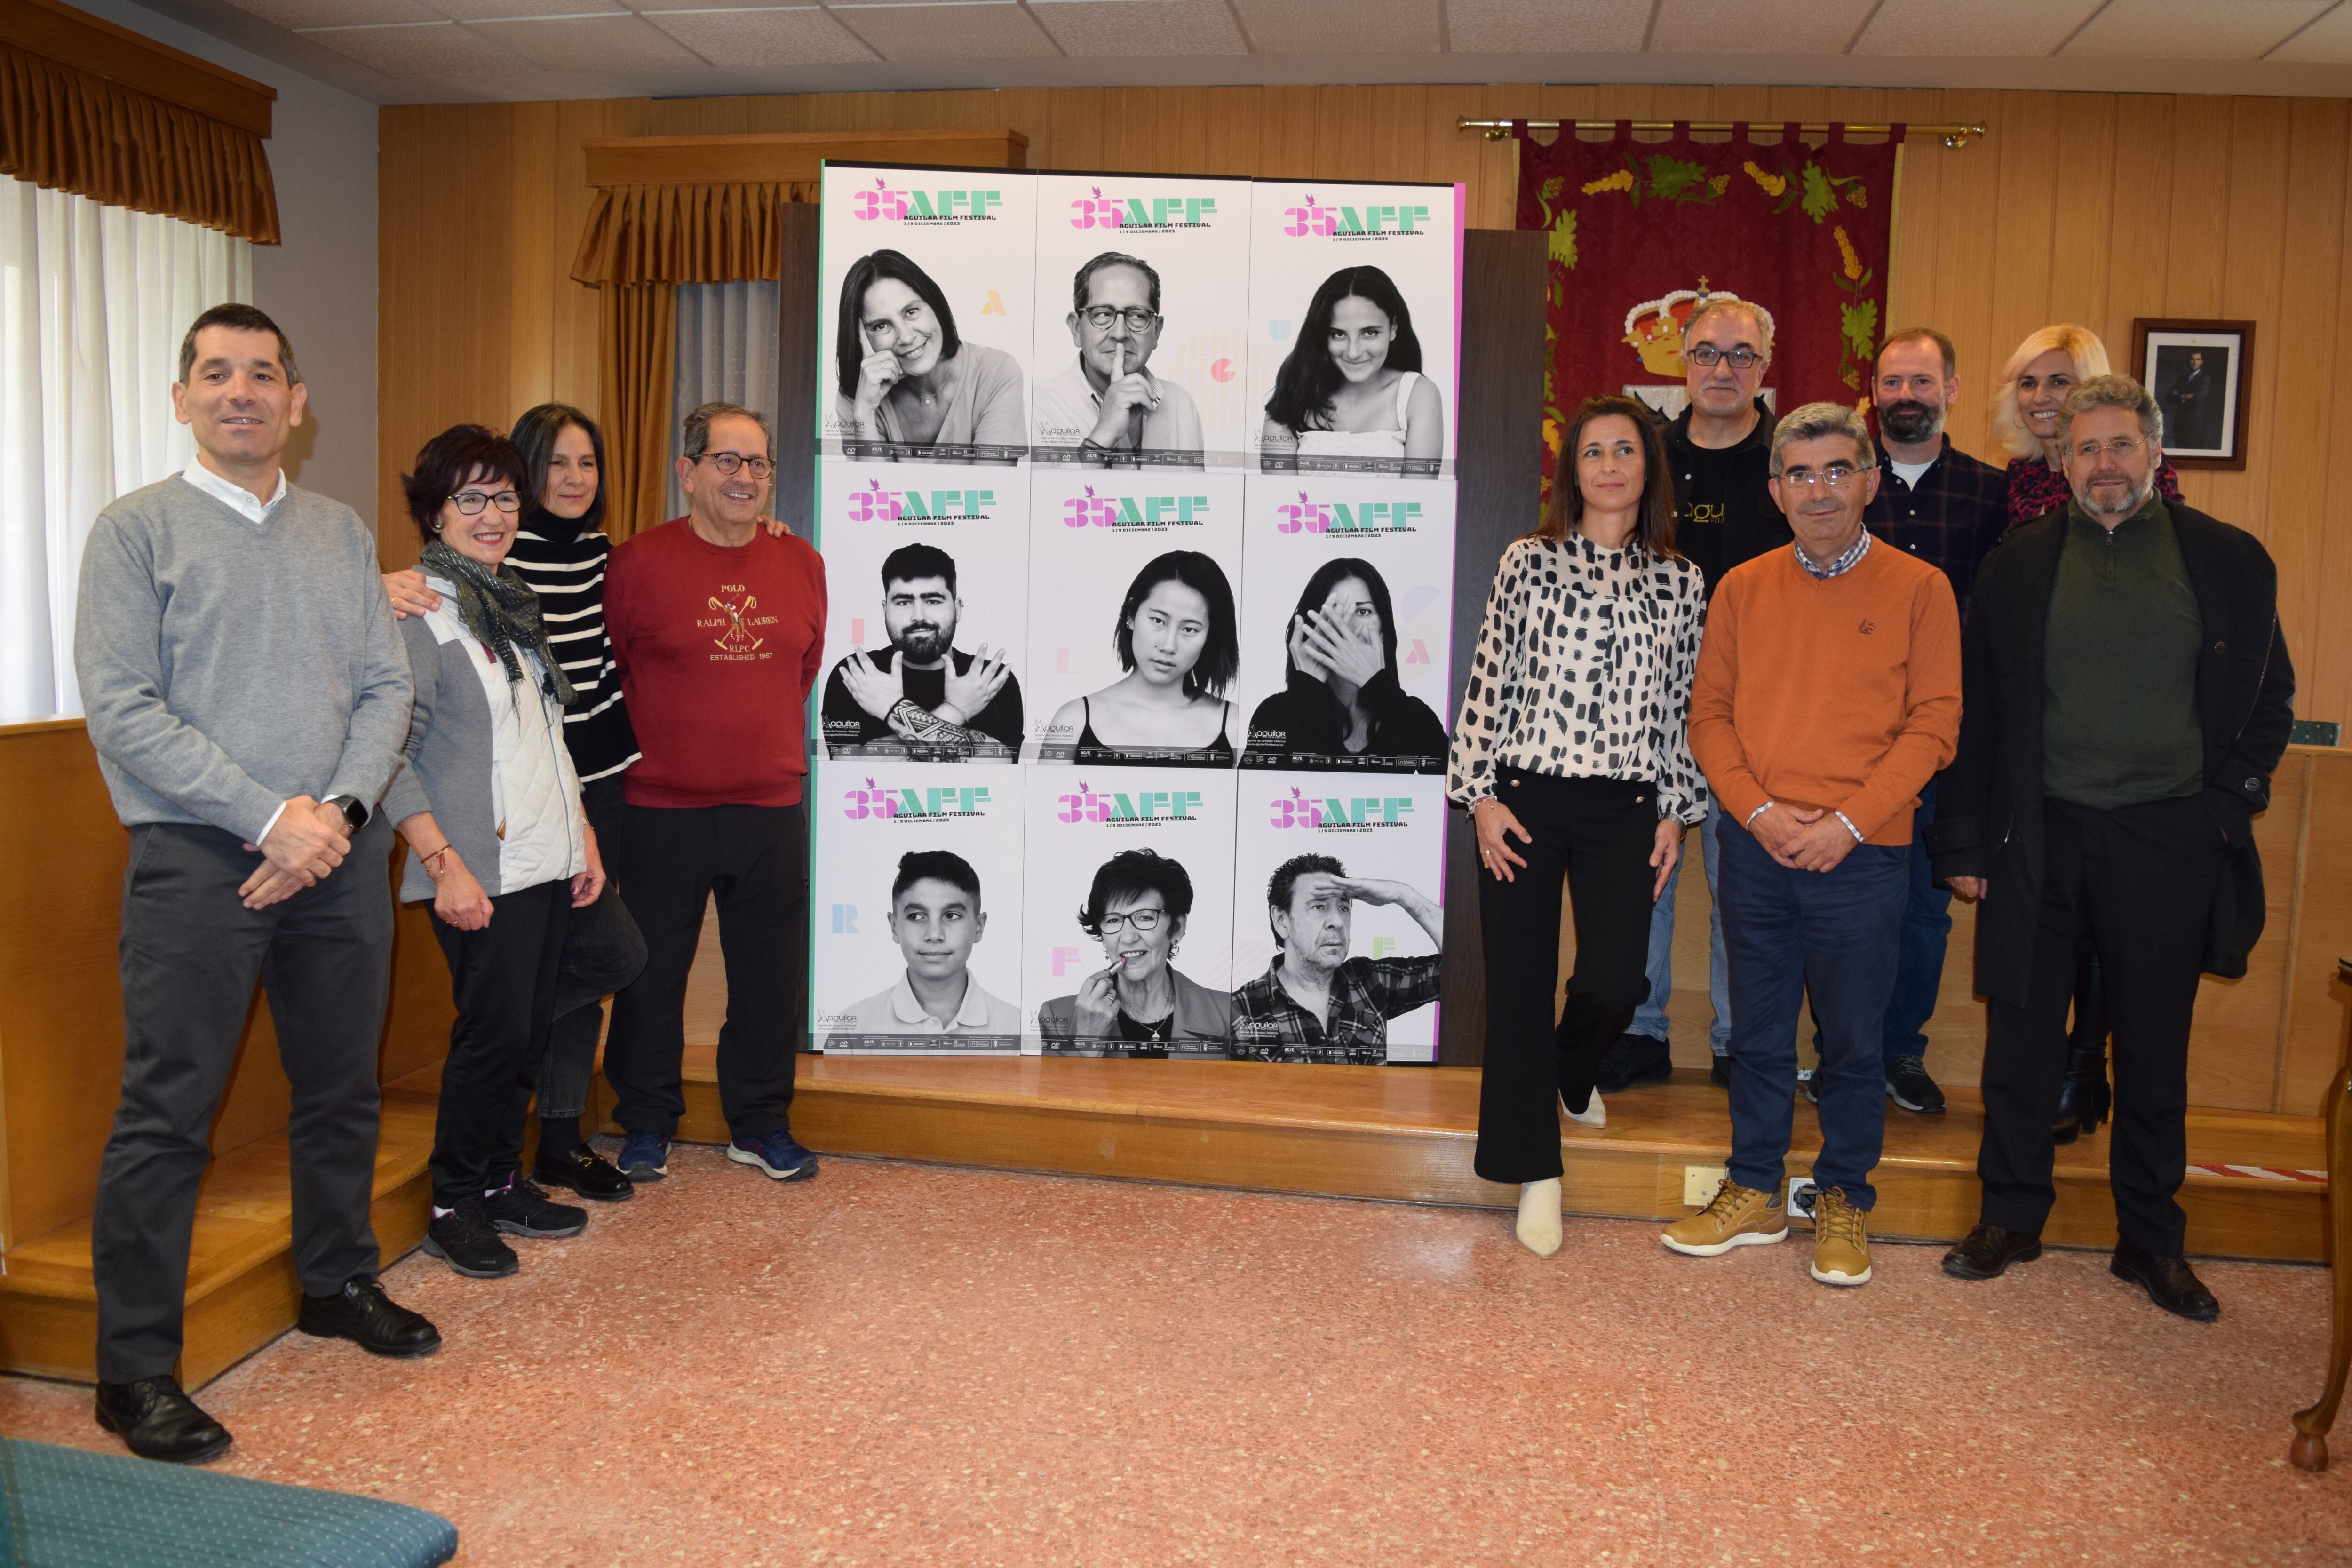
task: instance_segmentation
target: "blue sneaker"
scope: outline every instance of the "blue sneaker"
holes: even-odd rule
[[[782,1130],[765,1134],[733,1139],[727,1151],[730,1161],[756,1167],[776,1181],[793,1181],[813,1178],[817,1171],[816,1156],[794,1141],[788,1130]]]
[[[667,1161],[670,1141],[662,1135],[646,1132],[633,1132],[626,1135],[623,1149],[616,1163],[621,1172],[636,1184],[661,1180],[667,1174]]]

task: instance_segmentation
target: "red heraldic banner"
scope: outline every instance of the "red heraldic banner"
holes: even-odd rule
[[[1520,127],[1517,227],[1549,231],[1545,472],[1549,480],[1560,432],[1582,397],[1622,391],[1674,416],[1684,406],[1681,326],[1702,297],[1727,294],[1761,306],[1774,321],[1774,347],[1763,390],[1771,405],[1782,412],[1811,400],[1861,401],[1885,321],[1885,278],[1901,125],[1882,143],[1853,143],[1834,126],[1818,149],[1806,145],[1792,124],[1768,143],[1739,124],[1727,142],[1694,142],[1684,123],[1665,141],[1635,141],[1630,122],[1620,122],[1613,139],[1585,142],[1566,127],[1548,147]]]

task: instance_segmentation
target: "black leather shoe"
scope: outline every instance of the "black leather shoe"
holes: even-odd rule
[[[1944,1256],[1941,1266],[1944,1273],[1959,1279],[1984,1280],[2000,1277],[2010,1265],[2039,1258],[2042,1249],[2038,1236],[2016,1232],[1997,1226],[1979,1224]]]
[[[2193,1321],[2212,1322],[2221,1315],[2218,1302],[2200,1281],[2185,1259],[2177,1257],[2160,1258],[2126,1242],[2119,1242],[2112,1257],[2111,1272],[2116,1277],[2143,1287],[2156,1306]]]
[[[360,1277],[347,1282],[340,1292],[325,1297],[305,1295],[298,1317],[297,1328],[311,1336],[348,1338],[373,1354],[403,1358],[427,1355],[441,1348],[442,1339],[432,1324],[421,1315],[391,1302],[379,1283],[372,1278]]]
[[[1730,1087],[1730,1059],[1727,1055],[1718,1054],[1712,1057],[1709,1074],[1710,1082],[1715,1087],[1727,1089]]]
[[[194,1463],[213,1459],[232,1446],[231,1434],[194,1403],[173,1376],[163,1375],[124,1384],[97,1384],[94,1416],[100,1426],[120,1436],[136,1457],[165,1462]]]
[[[422,1247],[428,1255],[443,1259],[456,1273],[471,1278],[495,1279],[511,1276],[519,1269],[519,1261],[489,1218],[482,1198],[464,1198],[449,1212],[432,1216]]]
[[[566,1188],[583,1198],[595,1201],[625,1201],[634,1196],[635,1183],[583,1142],[567,1151],[552,1151],[541,1144],[534,1162],[532,1178],[544,1184]]]
[[[1667,1080],[1673,1076],[1669,1042],[1629,1030],[1608,1047],[1596,1075],[1596,1087],[1605,1093],[1620,1092],[1638,1083]]]

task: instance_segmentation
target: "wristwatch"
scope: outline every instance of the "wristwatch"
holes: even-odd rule
[[[366,805],[355,797],[345,795],[329,796],[322,804],[335,807],[343,815],[350,831],[356,833],[367,824],[371,815]]]

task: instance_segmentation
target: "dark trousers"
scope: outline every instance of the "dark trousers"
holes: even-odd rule
[[[492,919],[482,930],[463,931],[434,916],[432,925],[449,967],[457,1014],[441,1077],[435,1144],[429,1165],[436,1207],[447,1208],[508,1184],[519,1167],[526,1116],[552,1020],[557,973],[570,916],[570,879],[559,879],[492,898]]]
[[[97,1376],[110,1384],[170,1373],[181,1353],[183,1309],[199,1179],[210,1162],[209,1127],[231,1074],[257,978],[265,986],[291,1098],[289,1125],[294,1266],[305,1291],[324,1296],[380,1266],[369,1214],[379,1127],[378,1050],[388,989],[394,909],[386,873],[392,829],[379,816],[358,834],[347,862],[323,881],[263,910],[246,910],[236,891],[262,858],[241,848],[236,835],[208,826],[153,824],[132,828],[121,915],[119,960],[126,1026],[121,1099],[102,1162],[91,1230],[98,1311]]]
[[[1819,1119],[1824,1144],[1811,1175],[1818,1189],[1841,1188],[1853,1205],[1868,1211],[1876,1200],[1869,1177],[1882,1152],[1885,1105],[1882,1047],[1885,1011],[1895,974],[1899,922],[1907,893],[1911,847],[1859,844],[1829,873],[1792,869],[1775,861],[1752,834],[1727,818],[1719,830],[1724,862],[1719,875],[1733,1021],[1729,1095],[1734,1135],[1728,1176],[1742,1185],[1772,1193],[1780,1185],[1790,1140],[1797,1065],[1795,1033],[1800,1001],[1809,991],[1821,1044]]]
[[[2226,857],[2221,832],[2200,799],[2192,797],[2105,810],[2045,800],[2043,884],[2027,996],[2022,1006],[1990,1000],[1982,1088],[1987,1120],[1979,1161],[1984,1223],[2039,1235],[2054,1203],[2053,1125],[2066,1063],[2068,1011],[2075,990],[2079,945],[2086,940],[2101,967],[2112,1037],[2115,1089],[2109,1172],[2121,1238],[2159,1257],[2180,1255],[2186,1219],[2175,1198],[2186,1170],[2187,1058],[2192,1011],[2204,957],[2210,904]],[[2004,896],[1997,881],[1988,889],[1988,904]]]
[[[1949,913],[1951,892],[1936,885],[1926,847],[1924,827],[1935,820],[1936,784],[1932,779],[1921,793],[1909,857],[1907,895],[1902,916],[1895,979],[1886,1012],[1883,1037],[1883,1057],[1889,1061],[1900,1056],[1925,1056],[1928,1041],[1924,1028],[1937,1007],[1952,922]]]
[[[1478,886],[1488,1009],[1475,1169],[1486,1180],[1514,1184],[1553,1179],[1562,1175],[1559,1105],[1584,1108],[1605,1048],[1625,1030],[1647,992],[1646,963],[1654,868],[1648,864],[1658,819],[1655,787],[1648,782],[1544,775],[1504,769],[1496,794],[1534,840],[1509,844],[1528,863],[1507,882],[1482,868]],[[1554,1025],[1563,878],[1570,892],[1577,947],[1564,1009]]]
[[[604,1025],[604,999],[627,986],[645,967],[646,944],[620,894],[617,869],[624,812],[621,774],[614,774],[583,787],[586,815],[598,840],[608,879],[595,903],[571,912],[554,995],[555,1017],[537,1077],[540,1115],[561,1121],[584,1114],[596,1050]]]
[[[614,1118],[626,1131],[673,1135],[684,1109],[681,1072],[685,994],[708,903],[715,895],[729,1004],[718,1043],[717,1066],[723,1114],[734,1137],[751,1138],[788,1128],[795,1061],[806,1023],[803,998],[809,882],[803,808],[733,805],[677,809],[631,806],[625,809],[620,860],[624,899],[643,936],[648,956],[640,976],[616,997],[604,1070],[616,1096]]]

